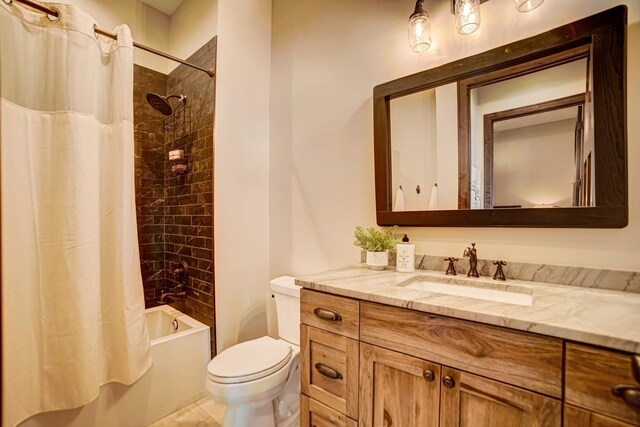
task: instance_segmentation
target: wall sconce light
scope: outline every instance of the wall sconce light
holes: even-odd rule
[[[454,5],[456,28],[459,34],[466,35],[471,34],[479,28],[481,20],[480,13],[480,0],[456,0]]]
[[[408,29],[409,43],[412,50],[417,53],[426,51],[431,46],[431,32],[429,18],[427,12],[424,11],[422,7],[423,0],[417,0],[415,6],[415,10],[410,16]]]
[[[544,0],[513,0],[514,4],[515,7],[518,12],[528,12],[536,8],[542,4]]]

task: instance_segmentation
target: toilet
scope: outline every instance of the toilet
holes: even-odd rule
[[[222,427],[286,427],[299,424],[299,391],[300,377],[299,370],[300,336],[299,331],[300,325],[300,287],[295,285],[293,276],[282,276],[271,281],[270,288],[275,301],[278,325],[278,340],[267,336],[237,344],[225,350],[211,360],[207,367],[207,389],[214,400],[227,406]]]

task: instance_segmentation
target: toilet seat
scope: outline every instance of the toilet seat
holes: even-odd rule
[[[290,343],[266,336],[257,339],[237,344],[225,350],[211,360],[207,367],[209,381],[224,384],[234,384],[247,382],[263,378],[279,370],[288,364],[291,359],[293,350]]]

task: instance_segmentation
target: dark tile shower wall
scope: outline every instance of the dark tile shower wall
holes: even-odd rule
[[[164,239],[164,203],[165,155],[164,118],[149,106],[145,97],[147,93],[157,93],[162,94],[166,93],[167,75],[134,64],[134,124],[136,206],[138,234],[145,301],[147,307],[156,305],[161,292],[165,287],[165,279],[164,260],[165,256]]]
[[[167,82],[167,94],[181,94],[187,97],[186,107],[175,111],[175,121],[167,126],[166,151],[183,149],[190,165],[190,172],[183,175],[176,175],[171,172],[171,164],[166,162],[165,187],[165,270],[170,271],[183,259],[189,266],[189,280],[187,286],[186,310],[192,317],[212,327],[212,354],[215,354],[214,325],[214,288],[212,200],[213,192],[213,130],[215,87],[215,78],[210,78],[207,74],[184,65],[181,65],[169,74]],[[216,48],[216,38],[213,38],[190,57],[188,61],[206,68],[215,68]],[[175,286],[173,274],[167,274],[167,287]]]
[[[146,308],[158,305],[161,293],[177,286],[172,271],[182,259],[189,265],[189,277],[186,302],[169,304],[211,327],[211,351],[215,356],[213,234],[212,200],[213,196],[213,130],[215,87],[215,78],[210,78],[206,73],[181,65],[173,71],[168,76],[136,65],[134,69],[134,105],[136,188],[136,202],[138,221],[138,232]],[[174,114],[167,118],[151,108],[146,101],[145,95],[152,92],[164,95],[185,95],[188,101],[184,107],[174,98],[169,101],[174,108]],[[215,36],[190,57],[188,61],[206,68],[215,68],[216,42]],[[183,175],[174,175],[167,154],[174,149],[184,149],[191,170]]]

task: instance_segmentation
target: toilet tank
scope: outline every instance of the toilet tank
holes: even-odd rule
[[[300,345],[300,291],[301,287],[295,285],[295,278],[290,276],[282,276],[274,279],[270,282],[271,292],[275,300],[279,337],[293,344]]]

